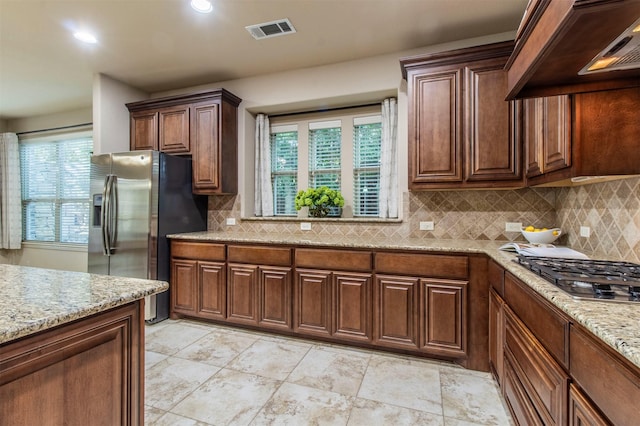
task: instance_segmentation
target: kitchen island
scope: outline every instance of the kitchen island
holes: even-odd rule
[[[164,291],[169,287],[166,282],[43,269],[0,264],[0,416],[3,424],[21,425],[42,424],[90,424],[94,425],[143,424],[144,400],[144,297]]]

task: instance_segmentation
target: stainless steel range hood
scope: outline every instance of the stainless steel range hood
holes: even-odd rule
[[[583,75],[621,70],[640,69],[640,18],[619,36],[608,46],[604,49],[578,73]]]

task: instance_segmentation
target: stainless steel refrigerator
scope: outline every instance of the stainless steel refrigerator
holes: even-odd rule
[[[91,205],[88,258],[88,271],[92,273],[169,281],[170,271],[169,243],[166,234],[206,230],[207,197],[192,194],[192,171],[190,158],[173,156],[155,151],[133,151],[129,152],[96,155],[91,157]],[[168,318],[170,296],[169,291],[147,298],[145,308],[145,320],[151,324]]]

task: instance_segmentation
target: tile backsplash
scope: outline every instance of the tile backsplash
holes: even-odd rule
[[[525,241],[517,232],[505,232],[505,222],[518,222],[539,227],[561,227],[565,234],[557,241],[595,257],[623,259],[640,263],[640,178],[629,178],[615,181],[563,188],[528,188],[516,190],[480,190],[407,192],[403,196],[403,221],[312,220],[312,231],[300,231],[299,219],[242,219],[240,213],[240,196],[217,196],[209,198],[208,226],[211,231],[232,230],[238,232],[285,233],[301,239],[310,233],[320,235],[347,235],[372,237],[462,239],[506,241]],[[434,221],[435,227],[433,231],[419,231],[419,221]],[[588,238],[579,237],[580,226],[590,226],[592,235]],[[235,218],[237,225],[226,226],[226,218]]]

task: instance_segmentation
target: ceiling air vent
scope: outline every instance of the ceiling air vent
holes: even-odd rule
[[[295,33],[296,30],[288,19],[282,19],[280,20],[258,24],[245,27],[250,34],[256,39],[261,39],[283,35]]]

